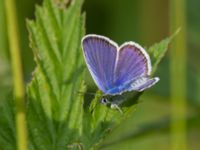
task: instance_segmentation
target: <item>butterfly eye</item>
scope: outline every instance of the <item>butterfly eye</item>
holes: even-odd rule
[[[107,98],[103,98],[105,97],[101,98],[100,103],[106,105],[110,103]]]

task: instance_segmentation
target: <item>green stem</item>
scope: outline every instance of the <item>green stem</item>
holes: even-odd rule
[[[13,76],[14,88],[14,92],[16,108],[16,131],[17,137],[16,135],[17,141],[17,149],[20,150],[27,150],[27,133],[26,122],[25,103],[24,99],[25,95],[24,85],[23,78],[23,74],[21,61],[20,52],[19,38],[17,24],[16,8],[15,4],[13,0],[5,0],[5,5],[7,21],[8,36],[9,42],[10,51],[11,59],[12,72]]]
[[[177,35],[171,46],[171,51],[170,55],[171,59],[170,69],[171,75],[171,129],[171,138],[172,150],[186,150],[187,146],[186,133],[186,65],[187,67],[186,60],[186,29],[185,0],[170,0],[170,31],[173,33],[177,28],[181,28],[181,32]]]

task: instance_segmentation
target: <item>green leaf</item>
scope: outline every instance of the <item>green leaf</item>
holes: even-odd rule
[[[161,61],[167,51],[169,45],[175,36],[179,33],[180,29],[177,29],[177,30],[174,34],[158,43],[157,43],[153,45],[149,48],[148,48],[147,52],[149,53],[151,59],[152,67],[152,74],[154,74],[160,61]]]
[[[7,96],[7,99],[1,100],[0,101],[0,149],[4,150],[12,150],[16,149],[16,137],[15,120],[15,104],[12,96]],[[9,94],[12,95],[12,93]]]
[[[29,84],[27,89],[28,95],[28,123],[30,139],[30,147],[33,149],[50,149],[57,150],[67,149],[67,146],[72,143],[80,137],[82,133],[82,128],[81,128],[83,112],[83,95],[77,94],[79,90],[84,91],[85,87],[83,81],[82,52],[80,42],[84,34],[84,15],[81,15],[81,10],[82,0],[76,0],[66,9],[61,8],[53,1],[49,0],[45,0],[42,7],[37,6],[36,11],[36,21],[28,21],[28,27],[30,35],[31,45],[33,50],[36,63],[36,68],[33,74],[33,79]]]

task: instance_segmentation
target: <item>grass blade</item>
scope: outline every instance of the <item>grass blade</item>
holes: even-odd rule
[[[17,149],[20,150],[27,150],[27,132],[26,121],[25,102],[25,95],[23,78],[23,74],[21,61],[20,50],[19,41],[18,26],[17,21],[15,4],[13,0],[7,0],[6,2],[5,0],[6,16],[7,14],[8,36],[10,49],[11,59],[12,70],[14,86],[14,93],[16,109],[16,122],[17,142]]]

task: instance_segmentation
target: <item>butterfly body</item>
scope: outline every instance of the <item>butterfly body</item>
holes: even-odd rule
[[[142,91],[152,86],[160,80],[157,77],[153,78],[150,77],[152,69],[150,58],[147,52],[138,44],[134,42],[127,42],[119,46],[113,41],[106,37],[92,34],[85,36],[82,40],[82,44],[84,56],[87,66],[95,82],[101,91],[106,95],[120,95],[128,91]]]
[[[129,89],[127,88],[131,85],[127,84],[122,84],[124,85],[120,85],[112,88],[107,91],[106,91],[105,95],[120,95],[127,89]]]

